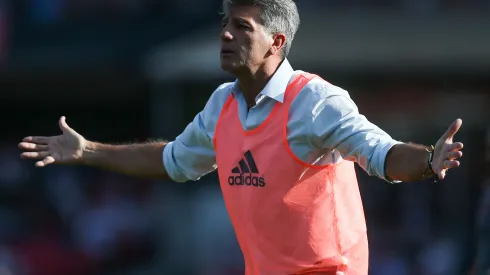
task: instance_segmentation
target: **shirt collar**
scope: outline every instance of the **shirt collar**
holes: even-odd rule
[[[256,101],[258,101],[262,95],[273,99],[277,101],[282,103],[284,99],[284,95],[287,87],[291,78],[295,73],[292,67],[287,59],[285,59],[281,64],[278,69],[263,89],[256,98]],[[236,80],[235,83],[234,91],[240,91],[238,83],[238,80]]]

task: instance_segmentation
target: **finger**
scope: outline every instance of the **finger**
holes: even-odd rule
[[[463,143],[459,142],[455,142],[457,143],[450,144],[448,145],[447,150],[450,151],[457,151],[463,149],[464,146]]]
[[[40,159],[48,157],[50,155],[49,152],[45,151],[41,151],[43,152],[25,152],[21,154],[21,158],[26,159]]]
[[[25,142],[27,142],[39,144],[48,144],[51,138],[49,137],[37,136],[33,136],[35,137],[29,136],[31,137],[26,137],[22,140]]]
[[[446,160],[444,163],[444,165],[445,169],[449,169],[456,168],[460,166],[460,162],[456,160]]]
[[[18,146],[20,149],[34,151],[47,151],[48,149],[48,145],[43,145],[32,143],[24,142],[20,142]]]
[[[454,160],[462,157],[463,153],[460,151],[456,151],[452,152],[448,152],[446,158],[449,160]]]
[[[66,122],[66,117],[64,116],[62,116],[59,121],[59,126],[63,133],[67,132],[68,131],[72,130],[68,125]]]
[[[35,165],[37,167],[44,167],[50,164],[52,164],[56,161],[55,160],[53,157],[49,156],[45,158],[41,161],[36,162]]]
[[[458,118],[457,120],[452,123],[444,135],[444,139],[453,141],[452,140],[454,136],[459,130],[462,125],[462,120]]]
[[[460,162],[455,160],[446,160],[445,162],[444,160],[443,167],[444,167],[437,175],[440,180],[444,179],[447,171],[449,169],[456,168],[460,166]]]
[[[440,171],[437,176],[438,176],[439,179],[442,180],[445,178],[446,173],[447,169],[444,169]]]

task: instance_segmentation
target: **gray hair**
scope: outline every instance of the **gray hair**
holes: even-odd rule
[[[223,0],[223,9],[226,14],[230,7],[247,5],[259,7],[261,11],[261,22],[265,29],[267,31],[272,34],[277,33],[283,33],[286,37],[286,41],[281,53],[282,57],[286,57],[288,54],[292,45],[292,42],[300,24],[300,19],[297,7],[293,0]]]

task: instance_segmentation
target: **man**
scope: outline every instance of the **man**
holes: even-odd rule
[[[179,182],[195,180],[219,167],[219,177],[226,205],[245,259],[246,275],[273,274],[335,274],[366,275],[368,268],[368,249],[364,215],[353,163],[357,162],[369,173],[391,182],[414,181],[434,176],[443,179],[448,169],[458,167],[463,143],[453,143],[453,137],[463,122],[457,119],[436,144],[434,151],[425,146],[397,142],[361,115],[347,92],[309,73],[293,70],[286,58],[300,22],[296,4],[291,0],[225,0],[223,4],[225,15],[222,28],[221,67],[237,77],[237,82],[223,84],[213,93],[203,110],[175,141],[127,145],[109,145],[89,141],[67,125],[63,116],[59,123],[63,135],[51,137],[27,137],[18,145],[23,149],[22,158],[40,160],[34,165],[41,167],[55,163],[82,164],[109,169],[131,175],[173,179]]]

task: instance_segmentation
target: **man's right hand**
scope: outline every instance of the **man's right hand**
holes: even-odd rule
[[[84,137],[68,126],[63,115],[59,121],[59,126],[62,132],[62,135],[49,137],[33,136],[35,137],[25,137],[18,147],[26,152],[21,153],[21,158],[39,160],[35,164],[36,167],[44,167],[50,164],[78,164],[82,162],[83,153],[87,145],[87,141]]]

